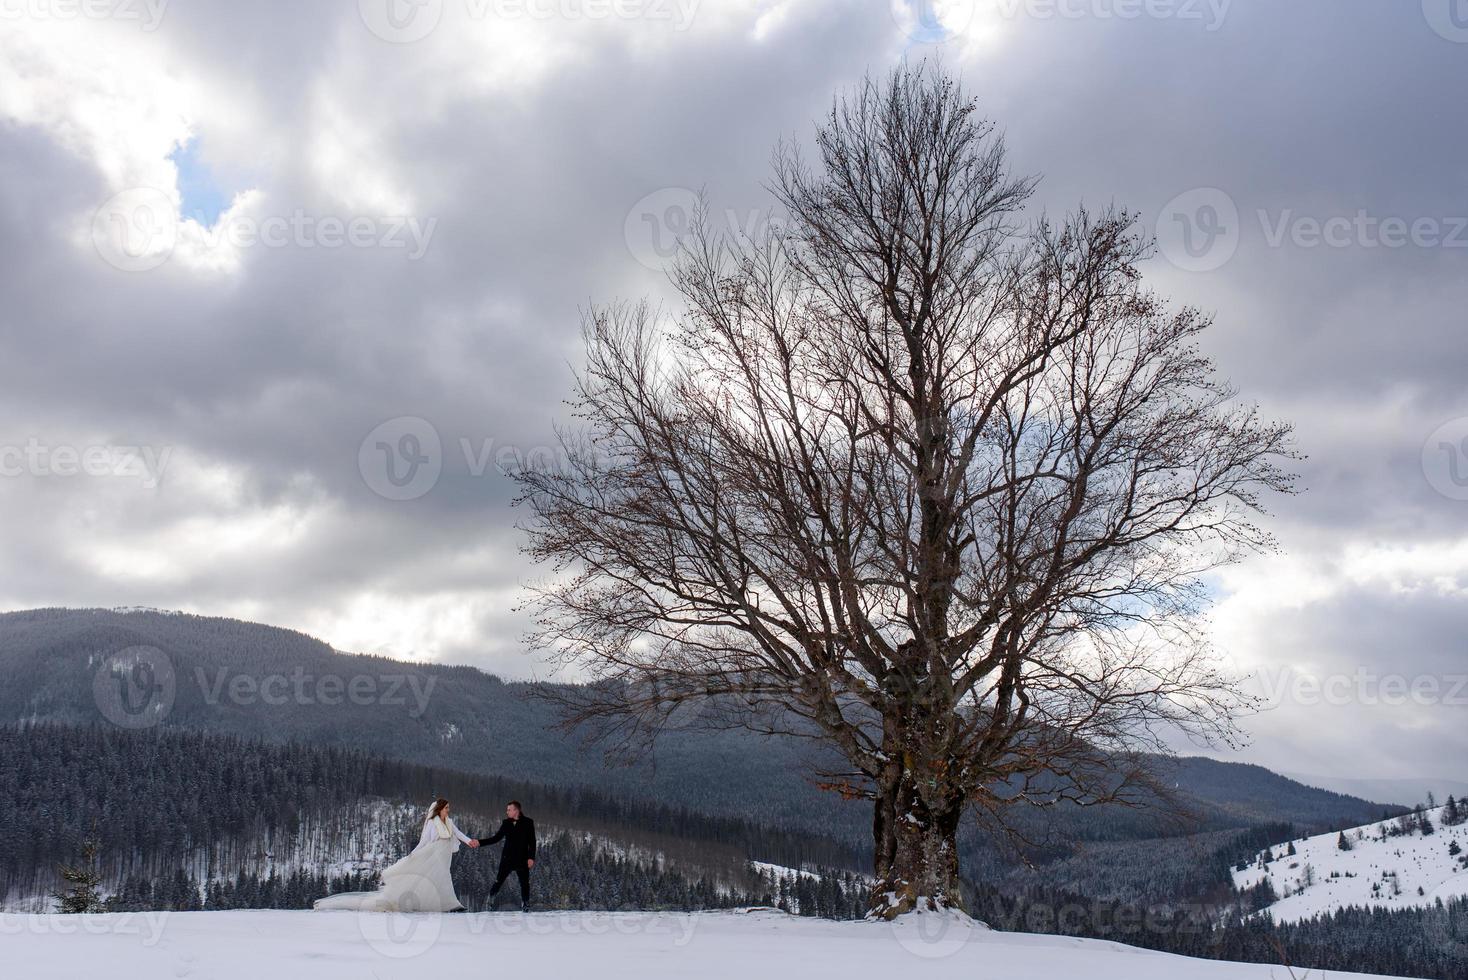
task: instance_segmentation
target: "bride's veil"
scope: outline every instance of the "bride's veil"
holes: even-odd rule
[[[427,834],[430,825],[434,819],[434,806],[438,803],[436,798],[426,812],[422,826],[424,834]],[[439,837],[444,836],[442,831],[435,829],[434,836]],[[447,825],[447,821],[445,817],[445,825]]]

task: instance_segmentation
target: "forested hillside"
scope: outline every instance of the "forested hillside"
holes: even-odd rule
[[[0,896],[34,897],[56,888],[56,864],[75,862],[88,838],[100,845],[97,865],[119,906],[190,908],[207,893],[217,907],[298,907],[327,888],[358,887],[416,842],[427,803],[440,794],[453,799],[459,824],[488,833],[497,825],[506,799],[522,798],[541,826],[545,854],[538,866],[537,891],[551,908],[704,908],[778,900],[778,888],[748,870],[751,859],[784,865],[850,863],[850,854],[831,841],[657,804],[404,763],[351,750],[285,745],[194,733],[37,725],[0,728]],[[461,852],[454,874],[466,885],[465,901],[483,898],[495,865],[492,858]]]
[[[415,842],[425,802],[442,792],[455,800],[456,818],[470,833],[493,825],[509,795],[527,800],[543,831],[535,882],[537,907],[552,909],[705,909],[772,903],[802,914],[846,919],[865,911],[865,883],[849,869],[819,867],[851,860],[843,844],[782,828],[585,791],[427,767],[338,748],[272,743],[177,730],[40,725],[0,727],[0,881],[12,909],[49,907],[57,863],[76,863],[89,836],[101,844],[97,864],[109,910],[303,908],[327,892],[372,888],[376,872]],[[1156,840],[1095,842],[1037,868],[972,869],[965,891],[976,915],[1003,930],[1106,938],[1191,955],[1277,964],[1282,947],[1294,961],[1429,977],[1457,977],[1468,960],[1468,916],[1462,900],[1399,913],[1351,909],[1282,927],[1249,912],[1275,900],[1268,890],[1233,891],[1230,870],[1297,831],[1286,823]],[[473,909],[484,909],[495,857],[465,850],[454,859],[454,879],[461,899]],[[815,865],[817,872],[760,877],[749,859],[787,866]]]
[[[9,681],[0,692],[0,723],[33,720],[88,725],[105,719],[97,704],[96,677],[119,654],[142,646],[158,651],[170,689],[156,698],[156,725],[275,740],[328,744],[435,765],[518,777],[556,786],[579,785],[691,807],[711,814],[751,817],[776,804],[791,808],[790,821],[810,831],[864,835],[869,817],[859,805],[844,806],[807,780],[806,748],[788,740],[685,732],[659,746],[654,756],[636,768],[606,765],[599,750],[586,748],[575,737],[555,730],[557,715],[551,705],[534,697],[538,685],[508,683],[472,668],[415,664],[341,653],[301,633],[232,620],[145,612],[45,610],[0,615],[0,665]]]
[[[740,855],[787,865],[810,863],[857,869],[870,868],[870,815],[866,806],[817,789],[812,775],[823,763],[807,742],[736,732],[701,732],[695,720],[661,740],[652,753],[631,766],[609,764],[601,752],[560,729],[549,685],[507,683],[473,668],[416,664],[345,654],[298,632],[233,620],[148,611],[41,610],[0,615],[0,667],[9,682],[0,689],[0,723],[118,724],[146,732],[199,732],[355,751],[375,757],[483,775],[527,798],[598,800],[604,828],[618,829],[659,811],[678,815],[660,824],[669,839],[696,836],[700,848],[719,835],[693,832],[700,820],[720,824],[723,837]],[[1019,814],[1031,867],[972,824],[960,836],[965,872],[973,881],[1081,885],[1120,898],[1194,883],[1217,887],[1216,874],[1201,882],[1192,835],[1287,824],[1299,835],[1359,824],[1398,811],[1294,783],[1260,768],[1195,759],[1169,760],[1162,769],[1182,808],[1064,808]],[[1158,863],[1144,843],[1155,839],[1181,862]],[[1104,873],[1094,871],[1101,853],[1107,854]]]
[[[340,653],[298,632],[232,620],[144,611],[38,610],[0,615],[0,666],[9,681],[0,691],[0,723],[42,720],[84,725],[106,720],[107,698],[117,699],[118,684],[147,703],[136,718],[146,725],[342,747],[428,764],[657,802],[709,814],[769,823],[774,811],[781,827],[841,839],[866,854],[871,821],[866,806],[817,789],[813,776],[828,760],[806,741],[744,733],[699,731],[694,718],[634,766],[608,765],[601,751],[558,729],[556,707],[540,697],[550,686],[507,682],[472,668],[417,664]],[[1138,839],[1282,822],[1323,830],[1381,818],[1382,806],[1299,785],[1261,768],[1183,758],[1160,766],[1164,779],[1175,786],[1184,811],[1064,808],[1024,816],[1030,839],[1061,842],[1038,856],[1062,856],[1071,840]],[[150,687],[145,692],[118,662],[139,649],[151,650]],[[982,848],[980,837],[969,835],[965,850]]]

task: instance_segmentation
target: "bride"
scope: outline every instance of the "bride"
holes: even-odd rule
[[[455,894],[450,875],[451,859],[463,843],[475,848],[479,844],[461,832],[449,817],[450,804],[447,799],[437,798],[426,818],[419,843],[411,852],[381,872],[381,884],[377,891],[341,893],[317,900],[314,904],[316,910],[348,910],[394,912],[452,912],[465,910]]]

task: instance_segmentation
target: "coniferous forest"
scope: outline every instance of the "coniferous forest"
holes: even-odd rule
[[[641,768],[619,770],[556,732],[532,685],[508,685],[480,672],[346,656],[304,636],[256,624],[158,613],[45,611],[0,616],[0,645],[12,679],[0,703],[0,892],[8,908],[55,908],[60,893],[82,909],[304,908],[325,893],[373,888],[376,873],[415,842],[425,805],[438,794],[454,799],[456,818],[468,832],[493,829],[507,799],[521,798],[544,831],[534,899],[538,908],[689,909],[768,904],[803,915],[852,918],[865,909],[871,844],[855,809],[809,786],[796,753],[782,743],[691,733]],[[1387,913],[1350,909],[1325,919],[1278,926],[1247,915],[1275,898],[1257,889],[1236,893],[1229,872],[1276,843],[1387,818],[1412,819],[1409,812],[1306,787],[1257,767],[1183,758],[1174,771],[1189,812],[1171,816],[1117,808],[1058,810],[1024,828],[1031,842],[1024,854],[1012,853],[971,825],[961,835],[968,907],[999,928],[1108,938],[1194,955],[1379,970],[1421,976],[1460,976],[1464,947],[1461,903]],[[86,678],[99,652],[144,641],[165,649],[179,680],[178,700],[164,724],[133,732],[100,723]],[[390,703],[330,710],[207,697],[219,679],[289,677],[301,663],[310,677],[404,674],[433,694],[421,719]],[[483,909],[495,859],[461,851],[453,871],[463,902]],[[535,744],[537,757],[516,766],[509,745]],[[750,862],[803,871],[770,874]]]
[[[690,811],[377,758],[351,750],[260,743],[235,737],[168,731],[132,733],[108,729],[41,725],[0,728],[0,891],[13,896],[46,895],[56,887],[56,855],[78,855],[95,842],[97,868],[112,893],[111,908],[303,908],[326,893],[372,887],[374,868],[385,865],[416,842],[425,805],[439,794],[452,798],[462,825],[492,831],[506,799],[525,799],[544,829],[536,877],[537,905],[550,908],[711,908],[764,904],[849,917],[866,901],[853,873],[846,872],[845,889],[806,896],[749,871],[750,859],[797,867],[827,859],[851,863],[839,844],[728,818],[709,818]],[[461,850],[453,872],[465,902],[477,908],[493,882],[494,860]]]
[[[326,893],[374,888],[376,871],[416,841],[423,805],[438,793],[454,799],[459,822],[470,832],[492,824],[506,798],[523,798],[544,829],[534,884],[536,906],[547,909],[690,910],[772,905],[797,914],[846,919],[861,917],[868,901],[858,855],[836,842],[747,821],[491,776],[428,768],[354,751],[170,730],[136,732],[45,724],[0,727],[0,886],[10,907],[53,907],[62,882],[57,867],[92,864],[106,911],[303,908]],[[1461,977],[1468,968],[1468,901],[1395,911],[1350,908],[1294,924],[1278,924],[1252,913],[1275,899],[1267,890],[1236,893],[1228,871],[1277,841],[1297,838],[1299,828],[1285,822],[1162,840],[1103,842],[1029,869],[992,869],[994,877],[965,880],[966,899],[977,917],[1000,929],[1106,939],[1193,956],[1442,978]],[[454,858],[455,888],[471,910],[485,910],[495,860],[465,849]],[[758,872],[750,861],[812,870],[778,875]]]

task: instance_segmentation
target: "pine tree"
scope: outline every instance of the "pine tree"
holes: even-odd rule
[[[68,865],[58,866],[58,875],[70,886],[67,890],[55,893],[54,897],[57,902],[57,912],[64,914],[80,914],[101,912],[106,909],[99,894],[102,878],[97,866],[97,855],[100,845],[95,839],[89,838],[82,845],[82,864],[75,866]]]
[[[1348,851],[1352,850],[1352,844],[1346,836],[1343,830],[1341,831],[1338,837],[1337,846],[1339,851]]]

